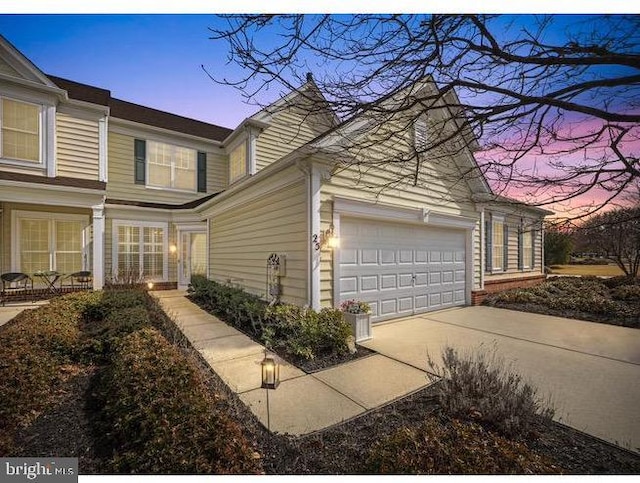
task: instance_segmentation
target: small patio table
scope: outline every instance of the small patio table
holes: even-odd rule
[[[46,287],[51,294],[58,295],[61,293],[59,289],[55,287],[55,283],[61,278],[63,274],[59,272],[55,271],[40,271],[34,273],[33,276],[42,279],[46,286]]]

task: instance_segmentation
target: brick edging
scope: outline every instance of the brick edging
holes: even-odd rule
[[[525,288],[537,285],[545,281],[547,277],[543,274],[533,276],[517,278],[494,280],[485,280],[485,286],[483,290],[476,290],[471,292],[471,301],[472,305],[480,305],[486,297],[487,295],[515,288]]]

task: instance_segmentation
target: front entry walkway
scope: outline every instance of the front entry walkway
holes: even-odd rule
[[[269,421],[271,431],[299,435],[322,429],[347,420],[379,406],[414,392],[429,384],[425,371],[383,355],[374,355],[361,358],[349,363],[311,374],[307,374],[291,365],[284,364],[281,368],[281,385],[276,389],[269,392],[269,418],[267,418],[266,392],[261,387],[261,363],[265,348],[237,330],[227,325],[186,299],[182,291],[159,291],[152,294],[158,298],[165,312],[173,319],[194,347],[232,390],[239,394],[240,398],[266,427]]]
[[[483,345],[496,344],[499,353],[509,362],[513,362],[514,369],[538,387],[541,395],[550,397],[556,410],[556,419],[572,427],[635,451],[640,450],[640,330],[568,319],[487,307],[466,307],[430,313],[374,327],[372,340],[362,344],[393,359],[418,368],[426,368],[427,351],[439,364],[442,348],[447,345],[463,350]]]

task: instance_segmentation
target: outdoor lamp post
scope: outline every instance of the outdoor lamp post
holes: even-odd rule
[[[279,364],[275,361],[274,357],[265,350],[265,356],[261,364],[262,383],[261,387],[266,390],[267,418],[267,427],[270,432],[270,418],[269,395],[269,390],[276,389],[280,382],[279,368]]]

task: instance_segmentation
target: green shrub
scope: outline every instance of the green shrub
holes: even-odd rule
[[[198,372],[178,349],[172,346],[155,329],[147,328],[125,336],[118,346],[110,364],[95,386],[95,405],[100,415],[97,432],[104,440],[106,447],[112,448],[111,460],[112,470],[118,472],[155,473],[260,473],[259,460],[253,459],[253,450],[242,433],[239,425],[217,406],[205,387]]]
[[[537,390],[522,379],[497,353],[495,345],[492,349],[481,347],[462,355],[450,347],[445,347],[442,353],[442,366],[438,365],[428,356],[428,365],[431,373],[436,374],[442,377],[437,386],[437,393],[439,401],[446,413],[453,417],[477,420],[508,437],[526,439],[533,435],[536,424],[542,420],[550,420],[555,412],[537,396]],[[437,380],[438,376],[431,376],[433,380]]]
[[[313,359],[319,355],[332,354],[343,354],[348,352],[347,338],[351,333],[351,329],[340,310],[326,308],[318,312],[308,308],[303,308],[288,304],[282,304],[270,308],[265,312],[268,323],[267,329],[264,333],[263,340],[267,346],[277,349],[281,349],[288,354],[305,359]]]
[[[190,298],[206,310],[218,316],[230,324],[248,333],[272,349],[282,351],[290,355],[306,359],[312,359],[320,355],[346,353],[348,349],[346,341],[351,332],[350,326],[344,319],[344,314],[340,310],[327,308],[317,312],[308,308],[303,308],[289,304],[279,304],[271,307],[257,296],[246,292],[239,288],[209,280],[201,276],[193,276],[190,291]]]
[[[85,316],[88,321],[102,320],[111,314],[121,309],[136,307],[147,307],[150,302],[149,296],[146,291],[136,288],[129,289],[117,289],[105,290],[101,292],[97,292],[100,296],[97,302],[88,307],[85,311]]]
[[[544,458],[528,449],[524,444],[506,439],[486,430],[477,424],[455,420],[443,422],[432,417],[417,428],[403,428],[378,443],[372,449],[366,464],[370,473],[397,474],[541,474],[560,473],[559,469]]]

